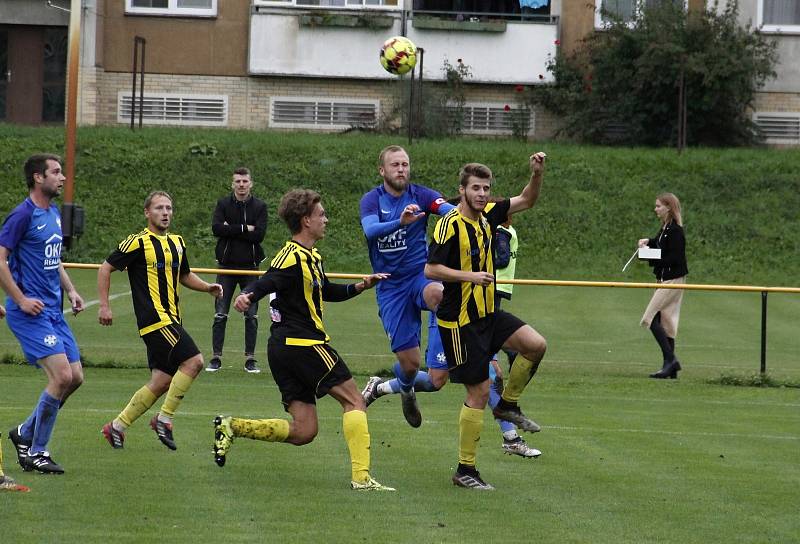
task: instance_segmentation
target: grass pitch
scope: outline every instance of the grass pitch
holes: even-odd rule
[[[402,417],[398,398],[381,398],[369,409],[373,475],[399,492],[358,494],[349,490],[349,466],[338,404],[328,397],[319,401],[320,435],[304,448],[237,439],[224,468],[215,466],[211,449],[213,415],[220,413],[249,417],[283,417],[278,392],[268,372],[251,376],[241,369],[242,319],[231,318],[222,372],[200,375],[175,419],[176,453],[161,445],[143,417],[129,430],[124,451],[111,450],[100,433],[101,426],[115,416],[146,378],[143,343],[137,338],[129,295],[112,301],[116,324],[110,329],[96,325],[96,305],[70,322],[90,364],[113,364],[127,368],[86,367],[86,382],[61,412],[51,445],[53,457],[68,470],[63,477],[22,473],[4,435],[5,471],[34,490],[28,494],[0,494],[4,542],[152,542],[308,542],[490,542],[517,539],[545,542],[790,542],[800,533],[796,512],[797,487],[800,482],[800,389],[725,387],[708,383],[722,373],[746,373],[758,370],[760,298],[750,294],[689,292],[685,297],[677,349],[685,369],[678,380],[656,381],[645,376],[660,366],[655,341],[637,323],[651,292],[643,290],[519,287],[509,308],[531,323],[549,339],[549,352],[521,405],[544,429],[526,438],[545,454],[532,461],[502,454],[498,429],[487,413],[478,460],[479,470],[498,491],[484,494],[456,488],[449,481],[457,459],[457,419],[464,389],[450,384],[440,393],[419,395],[424,421],[420,429],[409,428]],[[366,376],[392,365],[370,293],[350,301],[326,306],[328,327],[336,347],[363,385]],[[798,297],[770,295],[768,366],[771,373],[789,381],[800,379],[800,349],[796,332]],[[43,387],[44,377],[27,366],[0,365],[0,430],[4,433],[27,415]],[[207,295],[185,292],[185,325],[208,355],[213,304]],[[74,271],[72,275],[86,300],[94,299],[94,273]],[[0,327],[0,353],[17,354],[17,345],[5,327]],[[125,274],[112,275],[112,293],[128,290]],[[263,369],[266,326],[263,308],[259,350]]]

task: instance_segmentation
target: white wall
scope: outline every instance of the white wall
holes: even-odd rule
[[[782,33],[764,32],[765,36],[775,40],[778,45],[777,49],[779,61],[775,68],[778,77],[768,81],[761,90],[768,92],[783,92],[796,93],[800,92],[800,33]],[[740,15],[739,20],[744,25],[749,23],[753,28],[757,28],[757,18],[758,4],[763,0],[739,0]],[[720,0],[720,10],[725,4],[726,0]],[[708,7],[713,6],[713,0],[707,0]]]
[[[300,26],[298,15],[282,13],[255,13],[251,16],[250,45],[248,68],[250,73],[257,75],[280,75],[386,79],[394,77],[383,70],[378,61],[380,47],[387,38],[401,33],[400,19],[395,19],[393,28],[381,29]],[[553,24],[526,24],[509,22],[505,32],[452,31],[416,29],[408,21],[407,35],[417,46],[425,49],[424,74],[425,79],[443,79],[442,66],[446,57],[452,65],[460,58],[473,70],[470,81],[515,84],[540,83],[539,73],[549,82],[549,75],[545,68],[548,55],[555,55],[558,27]]]

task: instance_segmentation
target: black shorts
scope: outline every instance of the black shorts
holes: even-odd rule
[[[268,343],[267,355],[272,375],[282,395],[282,402],[286,408],[293,401],[299,401],[309,404],[316,404],[316,398],[320,398],[327,394],[331,388],[352,378],[350,371],[337,352],[328,344],[318,344],[310,346],[295,346],[287,345],[281,340],[275,340],[271,338]]]
[[[488,316],[461,327],[451,329],[439,326],[440,335],[448,365],[450,381],[454,383],[460,383],[470,385],[481,383],[489,378],[489,363],[494,355],[500,350],[509,337],[526,324],[522,320],[505,311],[496,311]]]
[[[147,347],[148,365],[151,370],[158,369],[173,377],[180,365],[185,361],[199,354],[200,351],[191,337],[181,325],[172,324],[146,334],[142,338]]]

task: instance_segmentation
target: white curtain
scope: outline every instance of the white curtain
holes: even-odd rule
[[[764,4],[764,12],[763,23],[773,25],[800,25],[800,0],[762,0]]]

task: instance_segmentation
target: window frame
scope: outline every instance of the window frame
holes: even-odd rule
[[[281,7],[293,9],[316,9],[333,10],[352,11],[356,10],[361,11],[367,10],[390,11],[403,11],[405,0],[397,0],[397,5],[368,5],[364,3],[357,5],[331,6],[327,5],[316,5],[298,4],[298,0],[253,0],[253,5],[255,8],[264,7]],[[366,3],[366,0],[361,1]]]
[[[764,24],[764,4],[766,0],[757,0],[756,26],[761,32],[777,34],[791,34],[800,35],[800,24],[796,25],[788,24],[789,25]]]
[[[218,0],[211,0],[211,8],[181,8],[177,6],[178,0],[168,0],[168,7],[164,8],[141,7],[137,7],[133,5],[134,0],[125,0],[125,15],[132,15],[168,16],[191,17],[216,17],[218,13]]]
[[[609,26],[608,22],[603,21],[601,12],[604,0],[595,0],[595,20],[594,24],[596,30],[601,30],[605,29]],[[634,11],[635,15],[640,11],[645,0],[632,0],[635,4]],[[684,11],[688,10],[688,0],[682,0]],[[630,21],[626,23],[629,27],[632,26],[632,22]],[[759,0],[761,3],[763,0]]]

